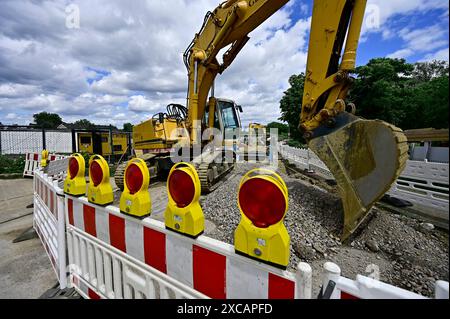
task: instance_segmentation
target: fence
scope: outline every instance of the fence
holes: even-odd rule
[[[449,168],[448,164],[440,163],[413,161],[409,160],[405,169],[387,194],[404,199],[423,206],[436,210],[448,217],[449,203]],[[323,162],[310,150],[293,148],[285,145],[281,145],[279,151],[283,157],[294,162],[302,169],[314,170],[323,175],[329,178],[333,178],[331,173]]]
[[[63,191],[58,185],[58,181],[38,170],[34,171],[34,211],[33,226],[37,233],[48,255],[59,282],[61,290],[67,286],[66,264],[66,238],[65,234],[64,197]]]
[[[24,168],[23,177],[30,177],[34,176],[34,174],[35,170],[39,168],[42,155],[39,153],[27,153],[25,156],[25,163]],[[55,161],[60,160],[66,157],[65,155],[50,154],[48,158],[50,162],[54,162]]]
[[[357,275],[356,280],[352,280],[341,276],[341,270],[338,265],[330,262],[324,264],[322,279],[323,287],[328,287],[331,280],[335,285],[330,294],[330,299],[427,299],[426,297],[376,280],[371,278],[360,275]],[[435,284],[435,299],[449,299],[449,283],[444,281],[437,281]]]
[[[390,195],[400,197],[410,201],[433,209],[441,214],[448,216],[449,206],[449,168],[448,164],[427,162],[409,161],[402,174],[395,183],[389,192]]]
[[[85,197],[77,198],[66,196],[68,250],[72,284],[80,290],[79,283],[84,283],[93,293],[104,298],[128,298],[132,297],[143,298],[209,298],[230,299],[251,298],[259,299],[276,298],[284,298],[291,299],[305,295],[305,286],[310,280],[296,280],[295,274],[251,260],[235,253],[233,246],[202,236],[195,240],[165,229],[164,223],[149,218],[142,220],[132,218],[120,213],[119,209],[113,206],[103,207],[90,204]],[[297,271],[297,278],[308,278],[308,268],[301,264]]]
[[[45,148],[51,152],[60,153],[72,153],[72,135],[70,131],[42,130],[31,129],[25,130],[12,129],[6,130],[0,129],[0,154],[7,155],[16,155],[30,153],[40,153]]]
[[[113,205],[105,207],[89,203],[86,197],[74,197],[63,194],[56,179],[36,170],[34,177],[34,225],[48,254],[62,288],[66,286],[73,287],[85,298],[95,299],[106,298],[189,298],[268,299],[285,298],[310,299],[312,295],[312,269],[308,263],[299,263],[295,272],[285,271],[236,254],[233,246],[202,235],[195,239],[167,230],[162,222],[149,218],[141,220],[120,213],[119,209]],[[351,297],[366,298],[423,298],[423,296],[377,281],[370,282],[379,290],[364,290],[365,279],[359,275],[355,281],[340,276],[340,269],[334,264],[334,271],[326,271],[321,275],[326,288],[331,278],[336,284],[335,291],[331,293],[331,298]],[[448,297],[448,282],[438,281],[436,297]],[[66,247],[68,255],[68,263],[66,263]]]

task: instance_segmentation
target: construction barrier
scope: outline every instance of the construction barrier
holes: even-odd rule
[[[448,216],[449,206],[449,168],[448,164],[440,163],[413,161],[408,161],[406,168],[390,190],[388,194],[410,201],[417,204],[431,208]]]
[[[408,159],[406,167],[387,194],[430,208],[438,212],[442,215],[448,216],[449,206],[449,168],[448,164],[441,163],[412,161]],[[292,161],[302,169],[314,170],[325,177],[334,178],[326,166],[312,151],[290,147],[286,145],[281,145],[278,150],[284,158]]]
[[[39,168],[40,168],[41,154],[39,153],[27,153],[25,159],[25,164],[24,168],[23,177],[33,177],[34,175],[34,171]],[[50,155],[49,156],[49,161],[56,161],[67,157],[63,155],[52,154]]]
[[[41,154],[37,153],[27,153],[26,156],[25,161],[25,165],[23,175],[23,177],[33,177],[34,173],[34,171],[40,167]]]
[[[267,265],[236,254],[233,246],[204,236],[192,239],[166,229],[162,222],[148,218],[141,220],[121,214],[118,208],[112,206],[104,207],[90,204],[85,197],[78,198],[66,196],[66,213],[70,282],[84,297],[97,296],[101,298],[202,298],[239,299],[243,298],[266,299],[282,298],[287,299],[311,297],[311,270],[308,264],[300,264],[296,274]]]
[[[67,286],[66,263],[66,247],[64,203],[64,195],[63,190],[58,186],[58,181],[39,170],[34,171],[34,201],[33,226],[37,233],[48,255],[62,289]]]
[[[322,277],[322,293],[325,293],[326,289],[331,283],[333,288],[328,293],[330,299],[429,299],[421,295],[405,290],[362,275],[357,275],[355,281],[341,276],[341,270],[338,265],[327,261],[324,265]],[[444,281],[436,281],[435,286],[435,299],[449,299],[449,283]]]
[[[308,263],[299,263],[295,272],[286,271],[235,253],[233,246],[202,235],[194,239],[166,229],[163,222],[148,217],[144,219],[133,218],[120,212],[119,208],[111,205],[105,207],[89,203],[86,197],[74,197],[63,193],[58,181],[39,170],[34,177],[34,226],[47,252],[61,287],[73,287],[83,298],[98,299],[208,298],[225,299],[310,299],[312,295],[312,269]],[[326,262],[323,274],[324,292],[331,280],[336,284],[328,298],[421,298],[425,297],[373,279],[358,275],[355,281],[341,276],[339,266]],[[448,298],[448,282],[438,281],[436,285],[436,298]],[[66,263],[66,249],[68,259]]]

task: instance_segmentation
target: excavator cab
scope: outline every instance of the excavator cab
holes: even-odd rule
[[[214,104],[214,122],[213,127],[221,132],[223,140],[223,145],[225,149],[232,148],[236,143],[241,127],[241,121],[239,113],[243,111],[241,106],[236,104],[233,100],[226,99],[220,98],[214,98],[209,102]],[[209,123],[210,119],[209,114],[211,108],[206,110],[205,115],[203,121],[203,127],[209,127]]]

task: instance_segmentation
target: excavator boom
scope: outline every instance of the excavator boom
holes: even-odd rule
[[[407,158],[407,150],[406,139],[401,130],[385,122],[365,120],[355,116],[355,105],[346,105],[345,100],[353,79],[350,75],[356,64],[356,56],[367,0],[314,0],[306,76],[299,127],[312,150],[321,158],[335,176],[343,203],[344,211],[344,228],[342,239],[347,238],[367,215],[374,203],[388,190],[404,168]],[[210,114],[214,114],[215,101],[213,97],[207,102],[208,94],[213,87],[216,76],[221,73],[230,65],[249,39],[248,34],[286,4],[289,0],[228,0],[219,5],[214,11],[207,13],[203,25],[184,54],[189,80],[187,102],[188,113],[186,126],[190,133],[191,143],[198,143],[201,122],[207,109]],[[230,46],[223,57],[223,63],[218,63],[217,54],[226,46]],[[214,117],[209,116],[209,127],[213,127]]]
[[[300,119],[300,128],[304,133],[305,139],[309,141],[309,146],[327,166],[335,177],[342,201],[344,212],[344,227],[341,238],[344,240],[350,236],[367,215],[374,203],[380,199],[404,169],[408,155],[407,140],[401,130],[387,123],[376,120],[365,120],[350,114],[355,112],[355,105],[346,105],[345,98],[353,80],[350,75],[356,64],[356,54],[367,0],[315,0],[314,4],[302,108]]]

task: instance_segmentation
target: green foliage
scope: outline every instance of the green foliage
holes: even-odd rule
[[[87,153],[83,152],[81,153],[80,153],[83,157],[85,161],[85,166],[86,170],[87,170],[89,166],[89,162],[91,155]],[[88,175],[88,172],[87,173]]]
[[[123,126],[123,131],[130,132],[132,132],[133,126],[131,123],[124,123]]]
[[[25,158],[24,156],[16,157],[8,157],[4,155],[0,155],[0,174],[10,174],[23,173],[25,164]]]
[[[305,77],[304,73],[297,75],[292,75],[289,80],[290,88],[285,92],[280,102],[281,116],[278,120],[288,123],[291,138],[298,140],[302,140],[301,134],[298,128],[300,119],[301,108],[303,96],[304,85]]]
[[[448,70],[448,63],[441,61],[436,61],[423,63],[409,64],[404,60],[383,58],[372,59],[366,66],[361,66],[356,69],[357,78],[350,92],[349,100],[353,101],[357,107],[357,115],[370,119],[380,119],[398,126],[404,130],[429,127],[440,128],[448,128],[449,87]]]
[[[267,125],[267,133],[270,133],[270,129],[277,129],[278,131],[278,133],[279,139],[283,140],[288,138],[289,134],[289,126],[285,124],[277,122],[272,122]]]
[[[73,124],[75,129],[91,129],[95,128],[95,124],[86,119],[82,119],[77,121]]]
[[[52,113],[42,112],[33,115],[34,121],[38,127],[42,128],[51,129],[56,129],[61,123],[62,125],[62,120],[60,116],[58,114]]]
[[[348,102],[354,102],[357,108],[357,115],[369,119],[379,119],[393,124],[405,130],[412,129],[432,127],[437,129],[442,128],[448,128],[449,104],[449,66],[447,62],[438,61],[409,64],[403,59],[377,58],[369,61],[366,65],[356,68],[355,72],[356,78],[348,96]],[[289,80],[290,87],[285,93],[280,102],[281,115],[280,120],[289,124],[291,138],[298,141],[302,141],[298,127],[305,77],[303,73],[299,75],[293,75]]]
[[[290,138],[287,142],[287,145],[291,147],[300,148],[307,148],[307,145],[304,143],[297,140],[291,139]]]

